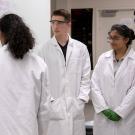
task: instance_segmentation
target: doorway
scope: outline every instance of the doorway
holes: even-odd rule
[[[92,26],[93,18],[93,9],[89,8],[84,8],[86,9],[71,9],[71,13],[72,23],[71,32],[72,38],[73,38],[80,41],[86,45],[88,49],[90,55],[91,63],[91,67],[93,70],[93,59],[92,44],[92,28],[93,24]]]

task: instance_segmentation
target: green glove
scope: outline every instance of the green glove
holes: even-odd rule
[[[111,109],[105,109],[107,110],[103,110],[102,112],[107,118],[111,117]]]
[[[121,118],[118,114],[111,110],[111,116],[107,118],[113,121],[119,121]]]
[[[115,121],[119,121],[121,118],[119,115],[110,109],[108,109],[101,112],[110,120]]]

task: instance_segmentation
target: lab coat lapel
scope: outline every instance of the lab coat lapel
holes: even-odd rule
[[[72,44],[69,44],[67,48],[66,61],[66,65],[68,65],[70,57],[72,53],[73,48]]]
[[[121,64],[117,72],[116,73],[115,78],[118,79],[122,76],[120,75],[124,75],[125,69],[127,65],[128,59],[129,58],[125,58]]]
[[[68,65],[70,57],[72,53],[73,47],[73,40],[69,35],[69,42],[67,47],[66,60],[66,67]],[[56,38],[54,36],[52,40],[54,45],[57,49],[59,53],[60,52],[63,56],[64,59],[64,57],[63,53],[60,47],[57,42]]]
[[[71,37],[69,35],[69,42],[67,47],[66,60],[66,65],[68,65],[70,57],[72,53],[73,47],[73,43]]]
[[[113,58],[113,51],[109,51],[106,55],[106,59],[108,63],[109,68],[109,72],[112,78],[114,79],[114,71]]]
[[[58,44],[57,39],[56,41],[55,35],[52,39],[52,41],[55,48],[56,46],[57,51],[61,53],[63,56],[63,53],[59,45]]]
[[[130,59],[134,59],[134,52],[132,48],[124,59],[119,68],[117,72],[116,73],[116,77],[115,75],[116,79],[117,79],[123,76],[126,70],[126,68],[128,65],[128,63]]]

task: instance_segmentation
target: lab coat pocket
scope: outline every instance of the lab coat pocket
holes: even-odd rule
[[[74,99],[73,110],[73,119],[84,119],[84,109],[85,103],[79,99]]]
[[[72,74],[81,73],[81,59],[77,58],[72,59],[74,58],[70,59],[69,66],[68,70],[69,68],[70,70],[70,71]]]
[[[57,99],[55,100],[52,102],[51,102],[49,114],[50,120],[60,120],[64,119],[65,113],[64,109],[65,111],[64,107],[66,106],[64,104],[66,103],[61,99]]]

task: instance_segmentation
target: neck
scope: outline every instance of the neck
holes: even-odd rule
[[[128,48],[126,47],[123,48],[118,50],[115,50],[115,55],[116,59],[118,59],[122,58],[125,54]]]
[[[58,42],[63,46],[66,44],[69,39],[69,36],[67,35],[60,35],[62,36],[57,36],[55,37],[57,41]]]

